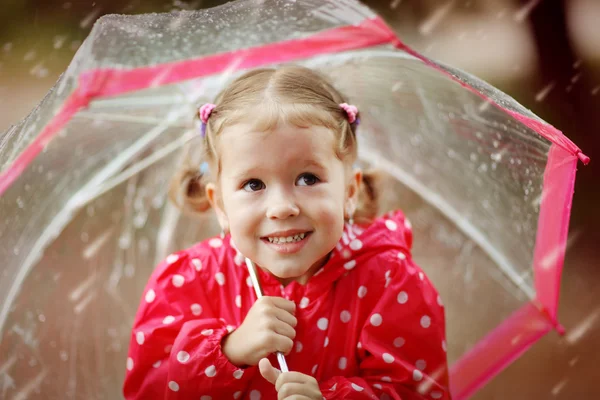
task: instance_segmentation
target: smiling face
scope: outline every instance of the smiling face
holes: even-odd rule
[[[361,173],[353,170],[335,155],[337,136],[326,127],[316,126],[302,128],[289,124],[280,124],[269,132],[254,131],[252,125],[241,123],[229,127],[222,132],[218,142],[220,173],[216,184],[207,184],[207,195],[216,211],[222,226],[227,227],[237,248],[246,256],[278,278],[284,283],[294,280],[304,283],[320,268],[341,237],[344,223],[345,210],[354,210]]]

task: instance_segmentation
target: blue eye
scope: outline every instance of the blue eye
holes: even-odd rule
[[[314,185],[319,182],[319,178],[314,175],[315,174],[305,173],[300,176],[297,181],[299,186],[310,186]]]
[[[244,190],[249,192],[253,192],[261,190],[265,188],[265,186],[263,182],[257,179],[252,179],[250,180],[244,184],[243,188]]]

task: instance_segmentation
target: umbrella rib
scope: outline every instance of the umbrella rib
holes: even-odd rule
[[[82,111],[77,113],[76,117],[82,117],[90,119],[97,120],[115,122],[125,122],[138,123],[152,125],[164,124],[165,120],[153,117],[143,116],[137,116],[122,114],[104,113],[100,113],[88,111]],[[176,127],[189,128],[189,125],[179,123],[175,122],[168,125],[171,127]]]
[[[195,131],[189,131],[181,137],[162,148],[156,151],[151,155],[141,160],[119,174],[106,181],[87,196],[85,199],[81,200],[81,206],[83,206],[115,187],[147,168],[166,157],[183,146],[197,135]]]
[[[524,277],[519,274],[506,257],[493,247],[493,246],[485,237],[480,230],[468,222],[461,218],[458,212],[440,196],[434,193],[395,164],[367,150],[363,150],[359,155],[361,159],[363,159],[375,166],[380,166],[390,173],[401,182],[405,184],[456,224],[459,229],[480,246],[480,247],[498,266],[503,273],[520,289],[532,300],[535,298],[535,291],[525,282]]]

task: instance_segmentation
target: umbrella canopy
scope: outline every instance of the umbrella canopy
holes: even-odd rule
[[[233,2],[210,10],[133,16],[102,16],[53,90],[26,119],[3,135],[0,142],[0,375],[0,392],[11,398],[119,398],[131,325],[145,283],[156,263],[170,253],[216,233],[218,226],[212,214],[193,219],[183,215],[166,200],[167,184],[186,150],[200,166],[199,139],[195,119],[198,104],[211,100],[227,82],[249,68],[294,63],[314,68],[329,76],[360,110],[359,161],[388,173],[381,205],[385,208],[403,207],[416,229],[414,255],[441,292],[446,308],[452,395],[457,399],[466,398],[552,329],[557,327],[557,303],[577,160],[588,161],[575,144],[506,95],[474,77],[421,56],[403,44],[379,17],[356,1],[252,0]]]

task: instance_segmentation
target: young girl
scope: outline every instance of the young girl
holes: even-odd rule
[[[443,304],[433,286],[409,254],[412,240],[410,224],[399,211],[374,220],[376,194],[369,178],[353,167],[357,154],[356,130],[358,123],[356,107],[346,104],[344,98],[318,74],[302,67],[282,67],[278,69],[256,69],[241,76],[219,95],[215,105],[204,105],[200,111],[209,173],[183,173],[177,181],[186,197],[186,206],[202,211],[212,205],[224,234],[168,256],[152,275],[145,290],[133,328],[124,387],[126,399],[449,399]],[[245,256],[256,263],[264,297],[257,300],[245,261]],[[280,372],[275,353],[284,353],[290,372]]]

